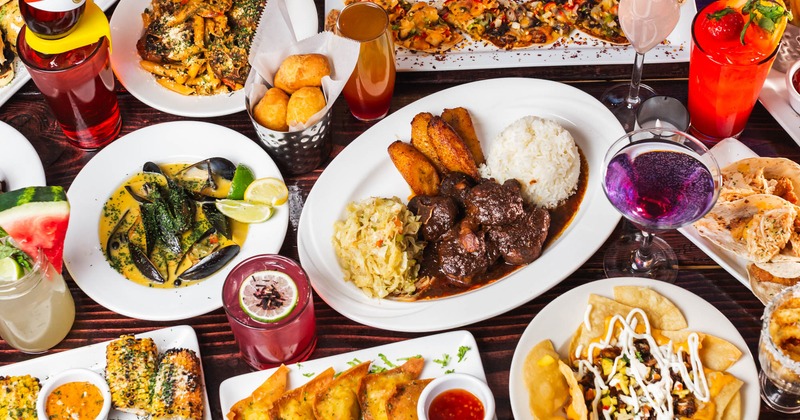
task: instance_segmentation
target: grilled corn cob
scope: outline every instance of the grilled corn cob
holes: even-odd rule
[[[151,412],[153,420],[200,420],[203,416],[203,409],[202,376],[199,359],[192,350],[184,349],[169,349],[161,357],[155,379],[151,404]]]
[[[119,410],[140,415],[145,415],[149,413],[153,379],[155,377],[157,357],[157,347],[151,338],[136,338],[130,335],[123,335],[117,340],[110,342],[106,349],[106,376],[111,392],[113,405]]]
[[[0,376],[0,419],[33,420],[37,419],[36,406],[36,401],[40,388],[40,384],[38,379],[29,375],[22,376]]]

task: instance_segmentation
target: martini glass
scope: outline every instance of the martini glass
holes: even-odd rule
[[[648,86],[641,84],[644,56],[649,51],[666,39],[676,26],[680,17],[680,8],[683,0],[619,0],[618,12],[620,25],[627,38],[636,51],[634,65],[630,83],[623,83],[611,87],[602,95],[601,100],[612,112],[622,124],[626,131],[634,130],[636,110],[641,101],[655,95],[654,90]]]
[[[624,236],[612,244],[605,253],[604,268],[607,277],[649,277],[671,282],[677,277],[678,262],[673,250],[664,240],[655,236],[657,232],[679,228],[700,219],[713,207],[718,196],[721,183],[721,174],[717,162],[703,143],[684,132],[661,128],[650,128],[630,132],[614,142],[606,154],[604,162],[603,189],[611,204],[628,220],[639,229],[639,233]]]

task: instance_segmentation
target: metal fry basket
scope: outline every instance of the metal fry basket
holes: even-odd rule
[[[773,64],[773,68],[784,73],[790,68],[792,64],[800,58],[800,27],[796,26],[792,24],[788,24],[782,37],[781,44],[774,63]]]
[[[328,109],[324,116],[316,124],[301,131],[291,132],[274,131],[260,125],[253,117],[252,108],[260,97],[252,102],[249,94],[253,89],[249,89],[245,98],[248,115],[259,136],[259,143],[274,160],[282,173],[295,175],[309,172],[317,168],[328,156],[331,149],[330,132],[332,108]],[[252,69],[251,72],[252,82],[269,87],[268,83]]]

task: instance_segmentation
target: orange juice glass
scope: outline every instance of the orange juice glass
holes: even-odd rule
[[[393,45],[388,16],[383,8],[371,2],[355,2],[344,8],[337,19],[336,29],[338,34],[361,43],[359,57],[355,68],[344,88],[343,93],[353,116],[362,121],[373,121],[385,117],[388,113],[394,87],[396,74]]]
[[[688,106],[691,117],[691,133],[704,141],[716,141],[729,137],[738,137],[743,130],[777,54],[784,25],[774,31],[780,31],[777,35],[768,34],[754,23],[747,28],[743,45],[738,36],[723,39],[715,38],[710,32],[709,27],[713,24],[710,15],[730,6],[739,14],[743,2],[719,0],[710,4],[697,14],[692,24],[692,34],[693,40],[690,58]],[[743,20],[747,22],[748,16],[744,15]]]

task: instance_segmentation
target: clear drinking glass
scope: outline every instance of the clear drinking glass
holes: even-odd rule
[[[765,308],[758,350],[761,369],[759,375],[761,387],[761,396],[766,405],[779,412],[795,414],[800,412],[800,347],[796,344],[800,337],[800,328],[797,324],[797,320],[800,316],[800,284],[784,290],[773,298]]]
[[[315,348],[317,340],[315,314],[310,282],[303,268],[291,259],[278,255],[265,254],[251,257],[241,262],[229,273],[224,284],[222,294],[224,308],[242,357],[252,367],[260,370],[306,360]],[[297,285],[298,303],[285,318],[272,322],[258,322],[245,313],[239,303],[239,292],[241,284],[249,277],[265,271],[278,271],[287,274]]]
[[[74,322],[75,308],[72,296],[63,278],[48,261],[43,252],[40,250],[33,260],[33,266],[30,271],[14,282],[0,282],[0,336],[11,346],[25,353],[42,353],[55,346],[67,336]]]
[[[680,17],[680,8],[683,1],[675,0],[620,0],[618,11],[620,25],[627,38],[636,51],[634,65],[630,83],[619,84],[610,88],[602,95],[601,100],[614,114],[621,123],[626,131],[633,130],[635,125],[635,113],[641,101],[655,95],[654,90],[648,86],[641,84],[644,55],[653,48],[665,40],[675,27]]]
[[[611,204],[641,232],[634,235],[623,236],[607,249],[604,261],[605,274],[609,277],[624,277],[629,276],[655,278],[666,281],[674,281],[677,275],[678,260],[668,243],[654,236],[656,232],[678,228],[694,222],[705,215],[715,205],[722,179],[718,164],[707,148],[698,140],[683,132],[660,128],[650,128],[629,132],[612,144],[604,159],[603,189]]]
[[[374,121],[387,116],[392,97],[396,74],[393,43],[387,12],[380,6],[371,2],[355,2],[344,8],[337,19],[336,28],[337,34],[361,43],[359,57],[354,70],[343,90],[343,94],[353,116],[362,121]]]

